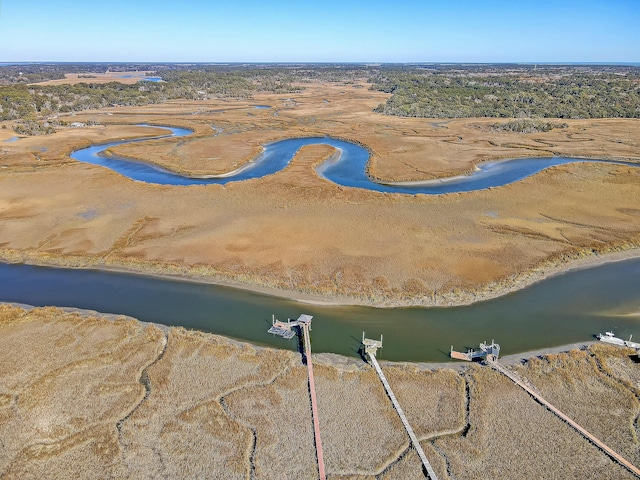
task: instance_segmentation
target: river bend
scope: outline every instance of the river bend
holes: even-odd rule
[[[372,180],[366,172],[370,154],[364,147],[351,142],[330,137],[291,138],[267,144],[261,154],[237,170],[225,174],[202,177],[191,177],[172,172],[154,165],[131,159],[103,155],[105,150],[123,144],[143,141],[160,137],[118,141],[100,145],[95,145],[75,151],[71,157],[79,161],[104,166],[134,180],[148,183],[166,185],[194,185],[221,184],[259,178],[279,172],[287,166],[299,149],[306,145],[325,144],[338,149],[340,155],[324,162],[315,169],[325,179],[342,186],[391,193],[438,195],[448,193],[474,191],[513,183],[550,167],[567,163],[584,162],[611,163],[639,167],[639,163],[559,157],[525,158],[482,163],[472,174],[421,182],[379,183]],[[186,136],[192,132],[186,129],[161,126],[171,131],[170,136]]]

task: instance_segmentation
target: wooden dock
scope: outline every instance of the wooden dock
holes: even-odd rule
[[[323,455],[318,412],[314,377],[312,364],[310,336],[309,332],[313,316],[302,314],[297,320],[293,321],[282,322],[272,317],[272,325],[267,332],[288,339],[295,337],[295,328],[302,332],[304,347],[304,354],[308,371],[308,380],[311,405],[313,428],[314,426],[314,436],[317,458],[319,476],[320,480],[326,480],[325,468]]]
[[[437,480],[437,477],[426,456],[422,448],[418,439],[408,421],[399,403],[377,361],[376,356],[377,348],[382,348],[382,336],[380,341],[368,339],[364,338],[364,331],[362,343],[365,349],[365,353],[369,358],[375,369],[384,387],[386,392],[398,414],[408,435],[413,445],[416,450],[421,461],[425,472],[431,480]]]
[[[478,359],[491,358],[497,359],[499,357],[500,349],[500,345],[496,343],[492,340],[491,345],[484,342],[479,345],[479,350],[470,349],[465,353],[454,351],[451,345],[450,357],[454,359],[466,361],[473,361]]]
[[[506,376],[523,389],[538,402],[573,428],[590,442],[600,449],[613,460],[624,467],[640,479],[640,470],[616,452],[586,430],[551,404],[512,371],[503,366],[496,360],[488,359],[486,363],[499,372]]]
[[[311,348],[309,332],[309,323],[302,323],[301,327],[303,332],[304,338],[305,353],[308,372],[309,389],[311,402],[313,424],[319,474],[320,480],[326,480],[326,476],[325,469],[320,431],[315,385],[311,356]]]

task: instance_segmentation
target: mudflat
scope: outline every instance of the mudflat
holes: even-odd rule
[[[69,152],[89,144],[160,133],[161,129],[137,127],[138,123],[179,126],[195,131],[188,137],[153,140],[114,148],[111,152],[150,162],[190,175],[220,174],[236,168],[259,154],[262,144],[291,137],[332,135],[362,144],[370,150],[369,174],[376,179],[403,181],[439,178],[469,172],[480,162],[495,159],[556,155],[640,161],[640,122],[636,119],[563,120],[567,127],[527,134],[501,131],[493,126],[499,119],[432,120],[391,117],[371,112],[388,95],[368,90],[367,85],[307,84],[302,94],[260,94],[251,99],[185,100],[143,107],[111,108],[78,114],[65,120],[99,125],[64,129],[54,134],[4,142],[14,135],[8,130],[0,130],[0,243],[0,258],[6,261],[113,268],[156,274],[170,274],[257,289],[289,297],[383,306],[462,304],[503,294],[573,265],[615,252],[637,256],[640,245],[640,169],[628,166],[590,163],[557,166],[510,185],[473,192],[437,196],[385,194],[337,186],[319,177],[312,167],[334,152],[329,146],[305,146],[284,171],[264,178],[218,186],[169,187],[135,182],[104,168],[70,160]]]

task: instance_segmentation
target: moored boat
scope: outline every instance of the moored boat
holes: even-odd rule
[[[625,346],[626,342],[623,340],[615,336],[612,332],[608,331],[603,334],[600,333],[596,335],[596,338],[601,341],[604,342],[620,346]]]
[[[635,350],[640,350],[640,343],[635,342],[631,342],[632,336],[630,336],[629,340],[624,340],[617,337],[612,332],[608,331],[603,334],[600,333],[596,335],[596,338],[601,341],[619,346],[627,347],[637,349]]]

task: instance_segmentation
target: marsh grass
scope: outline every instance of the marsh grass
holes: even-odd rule
[[[232,342],[217,336],[179,329],[170,329],[167,349],[161,359],[147,371],[153,393],[122,427],[122,442],[125,447],[124,468],[127,474],[138,475],[141,467],[172,478],[184,476],[205,478],[213,476],[211,472],[225,472],[225,478],[245,478],[249,472],[253,436],[250,429],[229,417],[220,403],[221,397],[237,389],[269,382],[288,367],[295,356],[292,352],[281,352],[265,349],[258,350],[251,346]]]
[[[316,387],[325,461],[327,471],[336,474],[347,474],[372,475],[381,471],[407,447],[409,442],[403,427],[373,368],[362,371],[349,372],[318,364],[315,368]]]
[[[49,308],[27,310],[0,304],[0,479],[46,478],[312,478],[317,474],[306,372],[297,353],[260,348],[208,334],[177,329],[167,331],[126,318],[107,319]],[[572,478],[624,479],[633,477],[498,372],[474,364],[461,375],[451,370],[427,371],[412,365],[384,365],[385,373],[439,478],[476,478],[543,479]],[[374,370],[365,364],[322,356],[314,367],[326,468],[331,479],[423,478],[419,460]],[[517,368],[519,374],[529,380],[545,397],[632,462],[638,464],[637,420],[640,373],[630,350],[595,344],[589,350],[543,356]]]
[[[475,478],[480,471],[485,478],[539,479],[576,478],[621,479],[634,478],[632,474],[616,464],[568,426],[536,402],[507,378],[494,371],[475,366],[466,373],[470,394],[469,417],[470,427],[466,435],[444,437],[433,442],[446,456],[454,478]]]
[[[292,368],[269,385],[250,387],[236,391],[224,398],[225,404],[234,417],[248,424],[255,430],[256,438],[254,461],[256,478],[277,480],[282,479],[314,478],[317,474],[316,457],[307,379],[307,371],[303,364]]]
[[[608,345],[595,344],[586,351],[574,350],[566,353],[549,355],[529,360],[525,366],[519,368],[519,373],[530,381],[542,394],[549,401],[583,427],[634,464],[640,463],[640,445],[633,423],[640,413],[640,402],[637,396],[637,389],[631,388],[616,376],[628,372],[627,378],[637,374],[628,356],[631,351]],[[614,369],[607,371],[602,365],[614,364]]]
[[[4,478],[45,478],[52,472],[66,471],[76,477],[92,478],[99,469],[111,470],[118,453],[116,424],[144,398],[144,387],[137,381],[143,368],[155,359],[161,349],[162,331],[132,320],[121,319],[111,322],[51,308],[27,310],[1,305],[0,309],[0,391],[4,400],[0,403],[0,474]]]
[[[410,424],[419,438],[432,437],[462,430],[465,420],[465,387],[464,380],[455,371],[443,369],[435,371],[422,370],[409,364],[384,368],[384,372]]]

